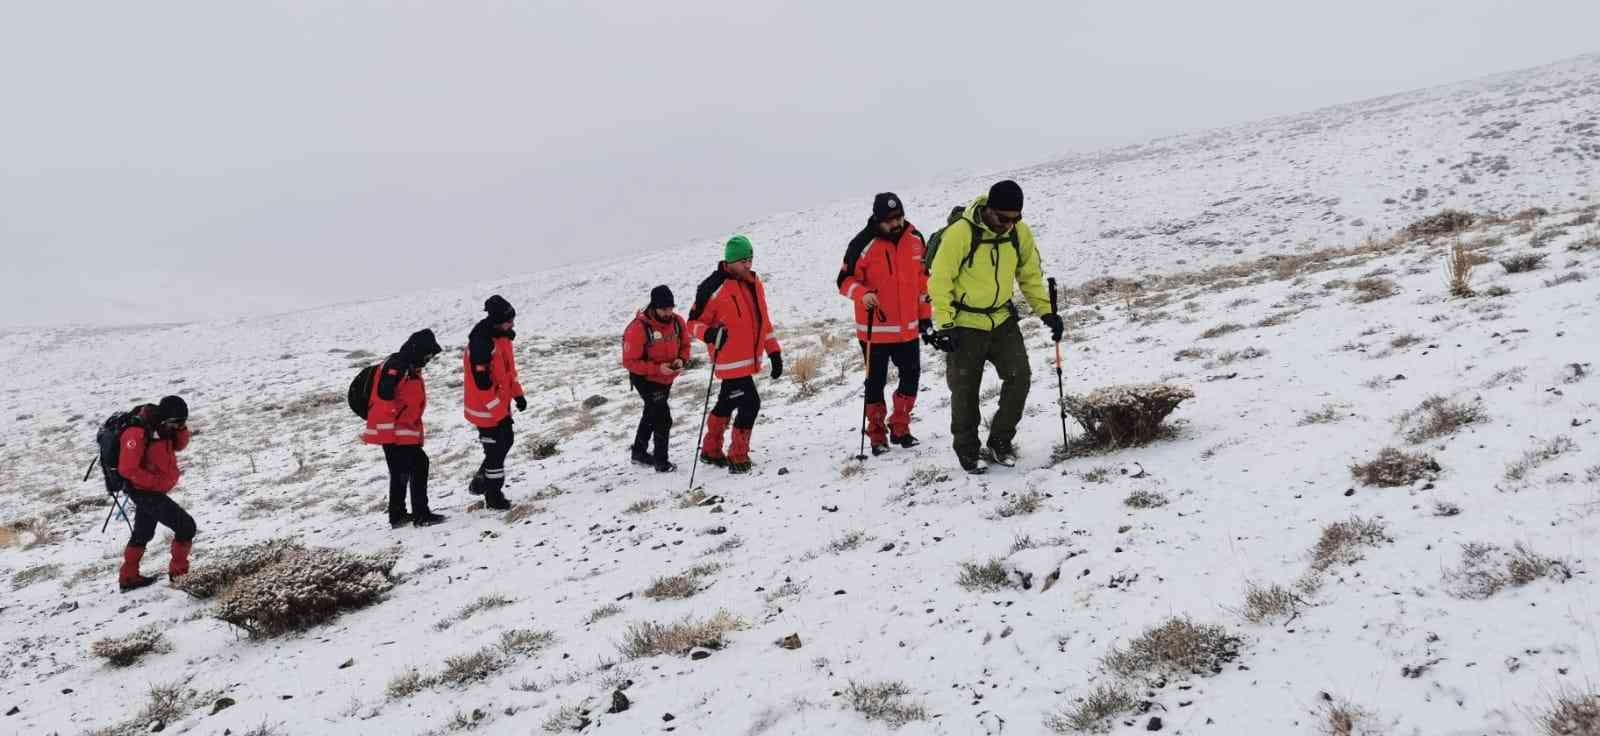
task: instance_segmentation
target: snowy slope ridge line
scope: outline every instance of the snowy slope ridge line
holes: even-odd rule
[[[710,266],[701,246],[521,281],[268,318],[122,331],[20,331],[0,349],[8,408],[0,448],[6,493],[0,569],[10,586],[0,611],[0,716],[19,733],[145,733],[152,686],[165,687],[164,732],[183,733],[582,733],[1037,733],[1086,726],[1141,733],[1156,716],[1168,732],[1315,733],[1340,710],[1368,734],[1536,734],[1552,694],[1592,692],[1600,677],[1591,550],[1600,508],[1600,382],[1591,375],[1600,332],[1600,208],[1586,167],[1554,156],[1510,169],[1477,199],[1425,198],[1358,212],[1368,223],[1343,237],[1327,222],[1257,244],[1246,233],[1299,226],[1258,209],[1220,211],[1205,225],[1232,238],[1219,248],[1161,234],[1080,247],[1059,233],[1097,190],[1068,172],[1028,177],[1030,207],[1051,274],[1072,284],[1066,390],[1165,380],[1196,392],[1171,418],[1172,436],[1144,447],[1052,462],[1060,435],[1045,331],[1025,320],[1033,382],[1018,468],[975,479],[957,471],[950,453],[942,359],[927,353],[916,428],[925,445],[856,464],[860,364],[830,266],[860,218],[853,207],[773,218],[756,246],[790,364],[813,355],[819,365],[809,383],[765,380],[750,477],[701,468],[706,498],[685,498],[686,471],[665,477],[622,460],[638,409],[616,360],[621,328],[655,279],[686,286]],[[96,423],[109,411],[173,390],[189,398],[196,433],[177,494],[200,523],[193,563],[200,570],[224,547],[284,539],[360,552],[397,551],[396,584],[381,601],[298,635],[255,641],[211,615],[216,605],[158,586],[124,596],[111,592],[124,535],[98,532],[108,507],[82,479]],[[341,393],[355,369],[396,348],[425,315],[455,315],[432,325],[449,351],[458,349],[488,287],[505,292],[525,318],[517,352],[531,400],[509,468],[513,513],[487,514],[464,491],[479,450],[459,415],[460,374],[449,359],[429,368],[432,493],[446,525],[390,531],[381,512],[387,477],[376,451],[359,445]],[[1594,98],[1595,60],[1582,58],[1371,116],[1414,145],[1460,121],[1454,111],[1496,104],[1513,132],[1587,157]],[[1212,187],[1188,166],[1210,154],[1184,148],[1123,165],[1149,166],[1148,206],[1184,209],[1187,185]],[[1273,180],[1274,197],[1300,188],[1299,174],[1367,159],[1303,136],[1261,146],[1251,161],[1297,145],[1305,163]],[[674,446],[682,462],[700,412],[702,365],[674,393]],[[1394,236],[1444,205],[1499,215],[1441,237]],[[1471,297],[1450,298],[1442,267],[1455,244],[1472,256]],[[1382,166],[1371,181],[1397,188],[1432,158],[1405,154]],[[1350,468],[1388,458],[1400,454],[1394,487],[1362,484]],[[124,668],[92,653],[140,649],[152,624],[164,640]],[[1542,154],[1535,144],[1480,137],[1485,155]],[[957,183],[920,203],[928,210],[975,185]],[[1500,264],[1543,254],[1539,267],[1514,273]],[[1012,587],[1022,577],[1057,579],[1047,590]],[[696,660],[679,648],[721,642]],[[144,564],[165,565],[161,537]],[[620,689],[632,707],[608,714]]]

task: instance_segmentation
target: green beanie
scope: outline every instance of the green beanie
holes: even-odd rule
[[[753,258],[753,247],[749,239],[744,235],[735,235],[726,242],[723,261],[731,263]]]

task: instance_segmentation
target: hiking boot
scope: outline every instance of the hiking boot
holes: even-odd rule
[[[411,514],[407,513],[397,514],[391,514],[389,517],[389,522],[392,529],[397,529],[408,525],[413,522],[413,518]]]
[[[485,507],[492,510],[502,511],[509,510],[512,506],[509,500],[502,494],[498,492],[494,492],[485,495]]]
[[[713,456],[703,451],[700,456],[701,462],[710,465],[718,467],[728,467],[729,463],[725,456]]]
[[[440,514],[429,512],[424,512],[414,516],[412,523],[417,527],[424,527],[436,525],[445,521],[446,517]]]
[[[990,445],[982,449],[981,457],[989,462],[1007,467],[1015,466],[1017,459],[1017,453],[1011,445]]]
[[[151,585],[159,581],[161,576],[145,576],[141,574],[130,578],[119,579],[119,590],[124,593]]]
[[[662,460],[655,463],[653,466],[657,473],[668,473],[676,471],[677,467],[674,463],[666,460]]]
[[[981,457],[970,460],[966,458],[958,458],[958,459],[963,470],[972,475],[979,475],[986,474],[988,470],[988,464],[986,460]]]
[[[655,462],[651,455],[640,449],[635,448],[631,450],[631,459],[634,464],[646,467],[651,467],[655,465]]]
[[[874,456],[879,456],[890,451],[890,445],[886,443],[882,444],[875,443],[871,445],[871,454]]]
[[[898,436],[891,436],[890,442],[903,448],[911,448],[919,445],[920,441],[915,437],[909,433]]]
[[[750,460],[746,459],[740,461],[730,460],[727,461],[727,466],[730,474],[745,474],[750,472],[753,468],[753,464]]]
[[[468,493],[472,495],[478,495],[480,496],[484,494],[484,490],[480,484],[480,479],[476,476],[469,482]]]

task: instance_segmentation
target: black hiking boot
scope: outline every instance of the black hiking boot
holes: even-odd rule
[[[445,521],[446,517],[440,514],[430,512],[414,515],[412,523],[417,527],[424,527],[436,525]]]
[[[719,457],[714,457],[702,452],[700,455],[700,460],[702,463],[718,467],[728,467],[729,463],[725,456]]]
[[[1017,454],[1014,448],[1008,444],[1004,445],[991,445],[984,448],[981,452],[982,458],[992,463],[1008,467],[1014,467],[1017,461]]]
[[[884,444],[872,444],[870,449],[872,456],[879,456],[889,452],[890,450],[890,445],[886,443]]]
[[[124,593],[146,587],[159,581],[162,576],[148,576],[140,575],[136,578],[131,580],[119,580],[119,590]]]
[[[637,448],[631,449],[631,459],[634,464],[647,467],[653,467],[655,462],[652,456],[646,452]]]
[[[472,495],[478,495],[480,496],[484,494],[483,488],[480,484],[480,479],[476,476],[469,482],[468,493]]]
[[[389,514],[389,522],[392,529],[397,529],[411,524],[414,520],[412,515],[408,513],[397,514]]]
[[[984,458],[980,457],[975,459],[959,458],[958,459],[963,470],[972,475],[982,475],[988,473],[988,463]]]
[[[736,461],[728,460],[727,465],[730,474],[745,474],[750,473],[753,467],[753,463],[748,460],[740,461]]]
[[[911,448],[919,445],[920,441],[915,437],[909,433],[903,435],[890,437],[890,442],[904,448]]]
[[[677,466],[672,462],[663,459],[655,462],[653,466],[657,473],[669,473],[677,470]]]

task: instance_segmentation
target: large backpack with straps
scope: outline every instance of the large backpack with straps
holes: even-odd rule
[[[144,429],[148,441],[149,428],[145,426],[136,409],[113,414],[103,423],[97,432],[96,439],[99,455],[99,462],[106,485],[107,492],[114,495],[125,490],[126,481],[118,471],[121,448],[121,435],[127,428],[134,427]]]
[[[637,321],[643,322],[644,341],[643,352],[641,358],[648,358],[650,350],[655,339],[654,335],[654,331],[648,321],[642,314],[636,317]],[[675,342],[681,342],[683,327],[683,322],[676,318],[672,320],[673,337]]]
[[[366,419],[369,412],[375,377],[380,364],[373,364],[360,369],[349,386],[347,397],[347,402],[352,411],[360,418]]]

